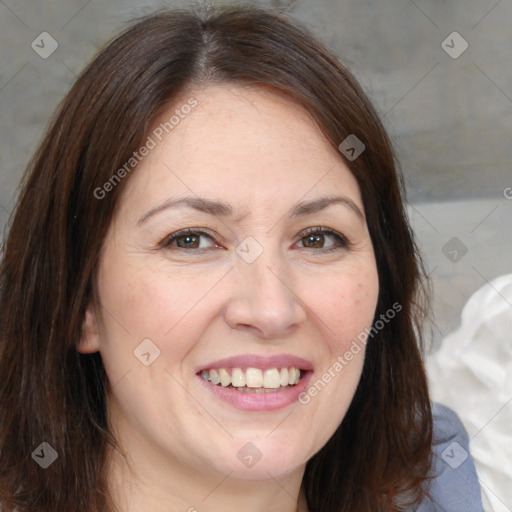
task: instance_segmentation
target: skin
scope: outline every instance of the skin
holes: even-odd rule
[[[108,476],[114,501],[121,511],[258,511],[292,512],[305,509],[300,488],[306,462],[326,443],[344,417],[360,378],[365,350],[361,350],[306,406],[297,402],[282,410],[263,412],[241,411],[207,393],[195,374],[196,367],[225,357],[247,354],[271,355],[287,353],[309,360],[314,366],[313,383],[346,352],[357,335],[372,324],[379,288],[375,259],[358,184],[338,152],[329,144],[308,114],[291,100],[267,89],[225,85],[208,86],[180,98],[154,123],[157,127],[193,95],[199,103],[142,161],[129,178],[103,246],[96,282],[97,299],[87,310],[84,335],[77,349],[84,353],[100,351],[109,380],[108,419],[126,457],[113,450],[109,452]],[[215,216],[186,207],[164,209],[139,223],[140,218],[170,197],[198,196],[231,204],[235,214],[231,217]],[[289,218],[288,212],[296,203],[332,195],[343,195],[355,204],[362,214],[339,202],[308,216]],[[186,228],[206,229],[215,238],[200,237],[195,249],[158,245],[168,235]],[[134,356],[134,349],[147,337],[160,349],[160,356],[147,367]],[[263,252],[253,263],[247,263],[235,249],[249,235],[261,245]],[[319,225],[329,228],[351,240],[347,247],[328,234],[311,241],[302,231]],[[263,455],[250,469],[237,458],[237,452],[250,441]]]

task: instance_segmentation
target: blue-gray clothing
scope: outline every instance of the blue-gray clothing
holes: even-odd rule
[[[469,437],[462,423],[454,411],[445,406],[438,404],[433,404],[434,430],[434,455],[432,473],[435,477],[430,483],[430,493],[433,499],[425,499],[416,512],[484,512],[482,504],[480,486],[474,463],[469,451]]]

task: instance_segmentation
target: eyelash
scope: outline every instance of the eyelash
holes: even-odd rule
[[[332,236],[337,243],[327,248],[322,248],[317,250],[325,253],[349,248],[351,245],[348,239],[343,235],[331,229],[319,226],[317,227],[310,227],[303,231],[299,235],[299,240],[309,236],[319,234]],[[309,248],[304,248],[305,249],[311,249]]]
[[[347,238],[339,233],[331,229],[323,227],[310,227],[303,231],[298,235],[299,241],[311,235],[319,234],[332,236],[337,243],[329,247],[317,249],[317,251],[324,253],[350,248],[351,244]],[[216,243],[214,236],[208,232],[202,229],[193,230],[187,227],[187,229],[181,230],[170,235],[160,242],[159,248],[164,249],[170,249],[172,242],[180,238],[188,235],[199,236],[204,236]],[[203,251],[215,248],[215,247],[188,249],[176,247],[170,250],[178,249],[187,250],[191,252],[199,251]],[[302,249],[312,249],[307,247],[302,247]]]

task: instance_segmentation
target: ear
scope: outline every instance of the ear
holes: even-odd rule
[[[98,318],[94,302],[92,300],[86,309],[81,338],[76,347],[78,352],[85,354],[93,353],[100,350],[100,338]]]

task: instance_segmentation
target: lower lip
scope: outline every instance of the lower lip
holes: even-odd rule
[[[251,393],[239,391],[233,388],[224,387],[217,385],[205,380],[199,375],[198,377],[207,390],[214,394],[214,396],[236,408],[247,411],[273,411],[285,408],[298,401],[299,395],[305,391],[312,375],[312,371],[306,371],[304,375],[297,384],[281,391],[256,393]]]

